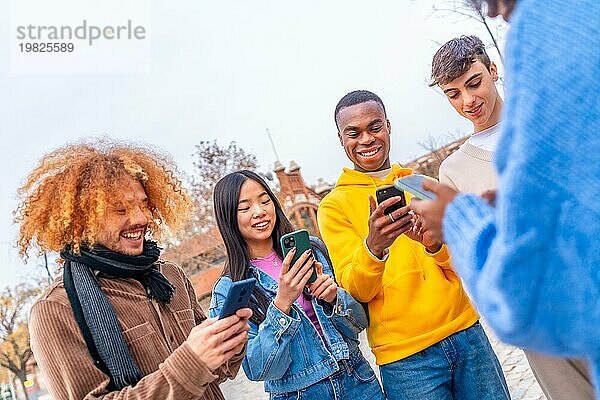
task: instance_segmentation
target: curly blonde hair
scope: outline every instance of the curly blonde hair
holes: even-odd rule
[[[61,252],[68,244],[78,253],[82,244],[94,246],[100,222],[106,213],[107,206],[119,200],[121,179],[129,175],[141,183],[148,198],[148,231],[154,239],[160,241],[164,234],[175,234],[189,218],[193,203],[178,177],[177,168],[169,157],[151,148],[102,139],[67,145],[44,156],[38,165],[27,178],[25,184],[17,190],[21,202],[14,212],[16,223],[21,224],[17,243],[22,257],[26,260],[30,248],[33,244],[42,252],[48,251]]]

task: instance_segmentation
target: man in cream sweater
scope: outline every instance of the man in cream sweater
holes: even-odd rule
[[[433,57],[431,86],[438,85],[447,97],[450,103],[459,114],[473,123],[473,134],[458,150],[442,162],[439,173],[440,182],[444,183],[461,192],[479,193],[496,188],[496,176],[492,161],[500,130],[500,119],[503,102],[494,83],[498,80],[497,66],[490,59],[481,40],[475,36],[464,36],[451,40],[442,46]]]
[[[501,129],[501,115],[503,103],[495,85],[498,78],[497,66],[490,59],[481,40],[475,36],[464,36],[447,41],[433,56],[431,86],[439,86],[457,112],[473,123],[473,132],[469,138],[459,149],[444,160],[440,166],[439,181],[460,192],[479,194],[496,189],[497,175],[492,162]],[[526,355],[534,374],[546,396],[550,400],[588,399],[593,400],[593,390],[586,363],[580,360],[561,359],[527,351]]]

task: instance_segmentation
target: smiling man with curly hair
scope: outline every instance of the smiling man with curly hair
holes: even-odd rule
[[[20,224],[18,243],[21,254],[26,260],[29,249],[59,252],[64,264],[63,273],[33,305],[30,318],[31,343],[37,361],[44,375],[53,399],[180,399],[223,399],[217,383],[235,376],[243,359],[251,310],[243,309],[233,316],[220,320],[206,318],[197,301],[192,285],[177,265],[160,259],[160,249],[155,241],[168,234],[176,232],[188,218],[192,202],[177,176],[177,169],[169,158],[154,149],[104,140],[65,146],[46,155],[28,177],[19,191],[21,202],[15,213],[15,221]]]

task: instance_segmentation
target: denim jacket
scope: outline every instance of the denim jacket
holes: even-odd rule
[[[355,352],[361,352],[358,348],[358,334],[368,326],[368,320],[362,305],[356,301],[344,289],[338,288],[336,303],[333,306],[321,300],[313,299],[312,303],[326,341],[327,346],[297,300],[292,306],[290,315],[285,314],[272,304],[277,292],[277,282],[258,268],[250,265],[250,274],[257,279],[257,286],[263,290],[271,301],[268,307],[265,320],[258,326],[251,322],[246,356],[242,364],[247,377],[254,381],[265,381],[265,391],[270,393],[293,392],[307,387],[339,371],[340,367],[338,362],[356,357]],[[232,282],[230,277],[222,275],[216,283],[213,289],[209,312],[211,317],[218,315]],[[317,260],[323,264],[323,272],[333,277],[330,266],[321,251],[313,246],[313,251]]]

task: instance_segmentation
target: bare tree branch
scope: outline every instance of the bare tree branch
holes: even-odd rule
[[[482,2],[474,2],[471,0],[446,0],[445,4],[440,7],[434,5],[432,9],[436,12],[459,15],[468,18],[476,20],[484,26],[491,40],[494,47],[498,53],[501,62],[504,64],[504,60],[503,53],[498,43],[497,34],[494,34],[489,23],[490,19],[488,18]]]

